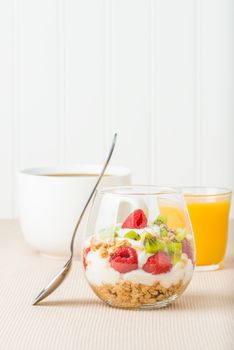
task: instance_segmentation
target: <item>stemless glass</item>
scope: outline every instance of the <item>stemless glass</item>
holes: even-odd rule
[[[229,213],[230,209],[232,192],[230,190],[222,188],[202,187],[184,187],[183,191],[187,205],[191,220],[194,232],[196,245],[196,250],[197,254],[196,259],[196,270],[205,271],[209,271],[218,269],[224,267],[224,260],[227,243],[228,233]]]
[[[123,308],[161,308],[175,300],[185,289],[192,278],[195,262],[195,249],[193,235],[189,217],[182,193],[178,190],[169,188],[161,188],[153,186],[133,186],[129,187],[116,187],[99,190],[95,196],[89,216],[86,235],[82,249],[84,270],[86,278],[91,287],[98,297],[111,306]]]

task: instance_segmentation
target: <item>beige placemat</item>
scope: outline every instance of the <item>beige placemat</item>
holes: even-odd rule
[[[207,273],[196,272],[190,285],[182,297],[169,307],[161,310],[136,311],[115,309],[105,305],[95,296],[86,283],[82,271],[80,262],[76,262],[70,276],[55,294],[39,306],[33,307],[31,303],[35,296],[56,271],[60,268],[62,262],[42,257],[33,253],[20,236],[18,221],[0,221],[0,350],[16,349],[29,350],[40,349],[71,349],[84,350],[88,349],[101,350],[136,350],[140,349],[155,350],[179,349],[220,350],[234,350],[234,249],[233,238],[229,243],[229,250],[224,270]]]

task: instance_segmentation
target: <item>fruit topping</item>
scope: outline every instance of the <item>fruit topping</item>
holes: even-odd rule
[[[190,233],[184,228],[177,228],[175,232],[176,236],[176,240],[179,242],[180,242]]]
[[[157,240],[155,237],[151,237],[153,238],[145,238],[144,244],[145,246],[145,251],[148,253],[153,254],[151,253],[156,253],[160,250],[164,250],[166,245],[165,242]]]
[[[137,241],[139,241],[141,238],[141,236],[137,233],[135,231],[131,230],[132,231],[127,232],[124,237],[127,238]]]
[[[166,224],[167,222],[167,217],[164,215],[160,215],[162,214],[158,215],[157,219],[154,221],[154,224],[157,225]]]
[[[84,249],[83,252],[83,265],[86,270],[87,264],[86,259],[89,252],[90,252],[91,248],[89,247],[88,247]]]
[[[143,266],[143,270],[147,272],[155,275],[156,274],[166,273],[170,271],[172,269],[172,265],[171,260],[169,255],[163,252],[158,252],[158,253],[154,255],[149,257],[147,261]]]
[[[136,251],[133,248],[129,247],[122,246],[118,248],[117,248],[110,258],[110,263],[112,267],[113,268],[117,271],[121,273],[124,273],[132,271],[138,268],[138,259]]]
[[[175,264],[179,261],[181,260],[182,248],[182,244],[178,242],[172,242],[167,244],[168,253],[170,254],[173,262]]]
[[[186,254],[191,261],[193,261],[193,255],[191,246],[188,240],[187,239],[183,239],[181,243],[182,243],[182,252]]]
[[[177,242],[170,242],[172,243],[168,243],[167,246],[168,251],[170,254],[174,254],[180,256],[182,253],[182,244]]]
[[[147,226],[147,219],[145,214],[141,209],[137,209],[128,216],[122,225],[122,228],[139,229],[143,228]]]
[[[167,231],[166,227],[160,227],[160,236],[162,237],[166,237],[168,234],[168,229]]]
[[[111,226],[107,228],[100,230],[99,233],[100,238],[103,240],[110,238],[113,238],[118,236],[118,232],[119,228],[118,226],[113,226],[115,225]]]
[[[151,233],[147,232],[145,234],[145,239],[149,239],[153,237]]]

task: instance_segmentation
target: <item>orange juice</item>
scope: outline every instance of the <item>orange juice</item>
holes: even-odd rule
[[[183,209],[179,207],[166,205],[160,205],[160,214],[161,214],[167,217],[167,223],[168,227],[172,229],[181,228],[187,228],[189,229],[186,216],[185,217],[185,213]]]
[[[195,238],[196,248],[196,265],[200,266],[215,265],[219,264],[222,265],[225,253],[227,241],[228,233],[228,220],[230,205],[230,201],[219,201],[215,202],[195,202],[187,203],[188,208],[193,228]]]
[[[199,270],[213,270],[222,267],[227,243],[229,214],[231,199],[231,192],[225,189],[213,188],[203,188],[196,187],[192,188],[188,188],[183,190],[191,221],[196,245],[196,264]],[[168,226],[173,229],[180,227],[190,229],[189,224],[183,211],[180,207],[172,206],[165,203],[161,203],[160,208],[160,214],[167,216]]]

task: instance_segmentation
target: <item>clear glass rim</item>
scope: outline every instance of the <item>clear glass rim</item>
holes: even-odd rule
[[[104,187],[100,189],[97,190],[97,193],[102,195],[106,194],[110,194],[122,196],[141,196],[139,195],[145,196],[150,195],[154,196],[159,195],[163,195],[178,194],[182,195],[182,191],[180,188],[170,187],[166,187],[150,185],[134,185],[130,186],[120,186]]]
[[[218,187],[198,186],[188,186],[184,187],[181,187],[181,190],[185,198],[186,197],[214,197],[231,196],[232,194],[232,190],[226,188]]]

